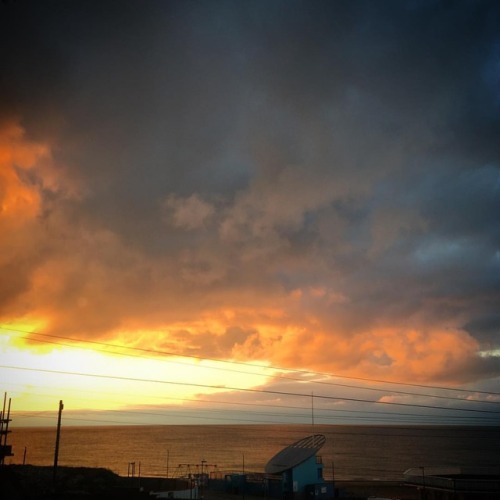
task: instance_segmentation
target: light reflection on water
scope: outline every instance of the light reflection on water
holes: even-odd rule
[[[221,425],[199,426],[180,426],[82,427],[62,427],[59,457],[59,465],[75,466],[104,467],[123,475],[127,474],[128,464],[134,462],[137,475],[140,462],[142,475],[178,476],[189,472],[199,472],[203,460],[205,470],[227,472],[233,471],[262,472],[268,460],[284,447],[313,433],[325,434],[326,442],[320,453],[323,460],[325,478],[330,479],[334,473],[336,479],[401,479],[405,469],[422,466],[500,466],[500,427],[433,427],[353,426],[317,425],[313,429],[307,425]],[[22,463],[25,446],[27,450],[26,463],[37,465],[53,465],[55,428],[14,428],[9,440],[15,455],[5,463]]]

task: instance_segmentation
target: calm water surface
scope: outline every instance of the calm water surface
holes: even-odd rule
[[[222,472],[237,471],[262,472],[268,460],[284,447],[313,433],[320,433],[326,435],[326,443],[320,452],[325,468],[325,476],[330,479],[334,474],[336,479],[401,479],[405,470],[414,467],[449,466],[500,466],[500,427],[437,427],[353,426],[317,425],[313,427],[304,425],[216,425],[204,426],[191,425],[185,426],[79,427],[62,428],[58,464],[72,466],[106,467],[122,475],[127,475],[129,463],[135,462],[136,474],[140,463],[142,475],[176,476],[199,470],[201,462],[211,471],[218,470]],[[6,463],[22,463],[26,447],[26,463],[38,465],[52,465],[54,458],[55,428],[14,428],[9,438],[15,455]]]

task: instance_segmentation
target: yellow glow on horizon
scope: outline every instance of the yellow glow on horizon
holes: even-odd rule
[[[251,388],[265,383],[271,374],[264,369],[247,371],[232,369],[222,362],[185,358],[143,356],[139,354],[132,356],[101,352],[86,347],[52,346],[51,350],[40,351],[29,346],[22,346],[18,335],[9,335],[8,330],[0,328],[0,377],[2,381],[1,389],[6,391],[13,400],[15,411],[28,412],[54,411],[60,399],[64,400],[66,410],[106,410],[131,409],[152,406],[181,406],[216,393],[224,392],[226,387]]]

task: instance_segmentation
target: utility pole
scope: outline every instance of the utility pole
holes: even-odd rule
[[[242,495],[242,499],[245,500],[245,492],[246,484],[245,465],[245,455],[243,452],[242,457],[242,476],[241,480]]]
[[[58,419],[57,428],[55,448],[54,458],[53,479],[53,485],[55,489],[57,472],[58,463],[59,447],[60,437],[61,423],[62,411],[64,408],[63,402],[64,401],[60,400],[59,405]]]
[[[335,477],[335,475],[334,460],[333,462],[333,459],[331,463],[332,467],[332,480],[333,496],[336,497]]]

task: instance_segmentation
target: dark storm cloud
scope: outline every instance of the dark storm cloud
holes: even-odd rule
[[[73,315],[89,310],[79,332],[102,332],[143,321],[152,327],[188,320],[226,308],[245,310],[224,321],[223,333],[203,343],[208,353],[231,352],[235,345],[264,355],[285,345],[282,360],[329,364],[334,342],[346,342],[342,367],[373,365],[378,371],[396,367],[400,354],[417,359],[420,354],[413,343],[421,342],[427,350],[450,349],[450,366],[428,376],[442,380],[469,365],[472,378],[494,374],[497,365],[474,351],[496,347],[496,330],[485,326],[498,310],[500,265],[499,45],[500,8],[496,2],[366,2],[362,1],[306,2],[18,2],[2,5],[2,70],[0,103],[6,119],[17,118],[29,137],[51,144],[51,159],[66,182],[63,196],[60,187],[43,190],[44,222],[54,261],[60,262],[61,286],[52,288],[40,310],[52,310],[54,331],[71,328]],[[307,356],[297,348],[302,334],[276,334],[287,329],[317,335],[317,346]],[[234,332],[253,332],[239,342]],[[269,303],[281,311],[281,315],[268,312]],[[196,332],[185,330],[191,346]],[[27,276],[20,287],[26,291],[31,283]],[[66,183],[78,186],[70,197]],[[348,348],[361,342],[365,349]],[[15,293],[6,287],[1,296]],[[184,323],[171,331],[183,331]]]
[[[500,347],[500,314],[494,313],[480,317],[473,317],[468,323],[464,325],[464,329],[479,340],[486,346],[491,349]]]

